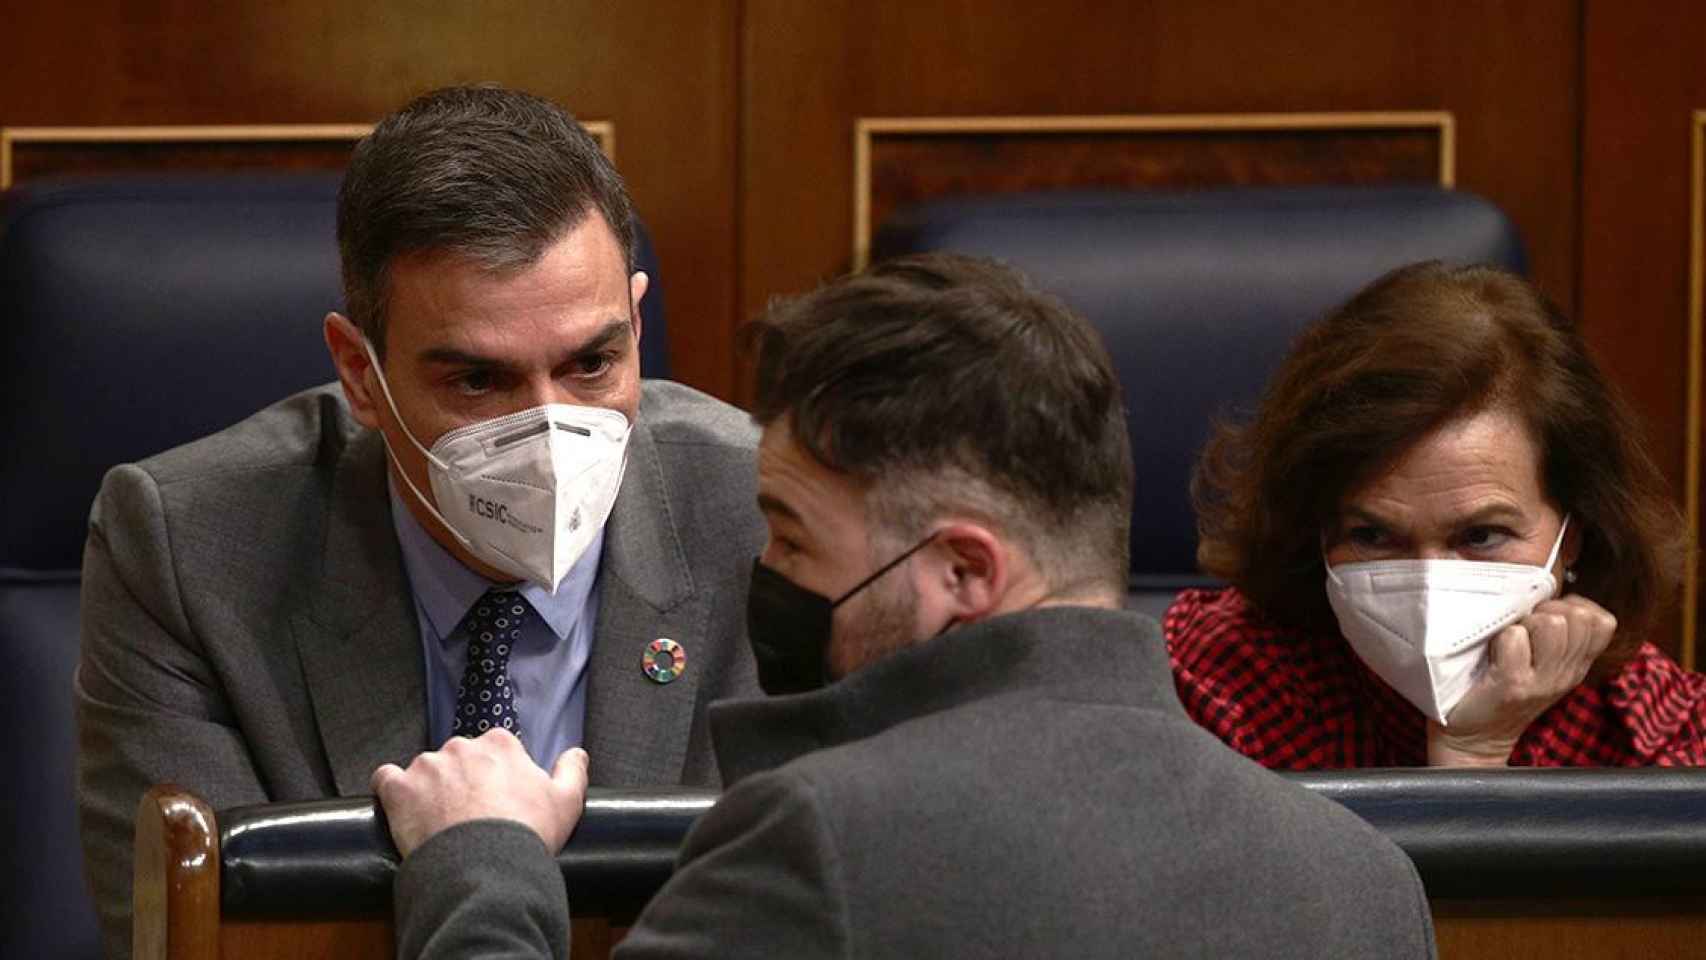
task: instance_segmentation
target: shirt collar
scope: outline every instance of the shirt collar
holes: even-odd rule
[[[496,587],[516,588],[510,584],[497,584],[467,568],[424,529],[400,497],[393,481],[388,478],[388,498],[406,572],[417,601],[442,645],[449,646],[456,627],[479,596]],[[600,529],[553,596],[537,583],[525,583],[517,589],[561,642],[585,614],[600,563],[604,530]]]

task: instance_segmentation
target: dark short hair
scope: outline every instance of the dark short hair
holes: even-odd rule
[[[1579,333],[1559,311],[1522,278],[1490,267],[1453,267],[1430,261],[1390,272],[1303,332],[1269,385],[1252,422],[1220,425],[1199,462],[1193,485],[1199,520],[1199,562],[1205,570],[1235,583],[1263,614],[1281,624],[1316,630],[1337,630],[1324,590],[1323,534],[1330,531],[1345,497],[1369,482],[1432,429],[1488,409],[1511,410],[1526,424],[1540,454],[1543,489],[1582,534],[1575,589],[1619,618],[1618,636],[1601,665],[1627,660],[1681,580],[1680,518],[1657,469],[1642,445],[1637,420],[1594,364]]]
[[[1092,585],[1126,590],[1133,469],[1121,396],[1110,359],[1094,328],[1059,301],[1033,288],[1019,273],[991,261],[943,253],[889,260],[794,299],[779,301],[741,334],[756,359],[755,420],[764,427],[785,416],[801,449],[827,467],[868,483],[876,522],[907,538],[944,510],[972,511],[1016,540],[1055,589]]]
[[[632,206],[622,180],[594,140],[567,112],[547,100],[519,91],[484,85],[443,88],[421,96],[384,119],[356,147],[339,191],[337,226],[346,308],[355,323],[383,356],[390,267],[399,255],[423,251],[452,251],[498,273],[534,264],[551,244],[596,209],[611,229],[632,273],[634,234]]]

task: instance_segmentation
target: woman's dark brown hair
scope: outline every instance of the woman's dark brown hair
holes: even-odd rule
[[[1641,441],[1635,417],[1593,364],[1576,329],[1528,283],[1516,276],[1488,267],[1453,267],[1431,262],[1405,267],[1383,277],[1302,333],[1271,382],[1251,423],[1219,426],[1198,465],[1192,486],[1199,521],[1199,564],[1236,585],[1262,614],[1282,626],[1337,632],[1325,595],[1322,535],[1335,523],[1342,502],[1436,426],[1487,409],[1508,408],[1525,421],[1540,450],[1543,490],[1583,534],[1574,590],[1612,611],[1621,625],[1601,667],[1625,661],[1674,595],[1680,578],[1682,521]]]

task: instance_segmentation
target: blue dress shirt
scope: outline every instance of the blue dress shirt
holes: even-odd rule
[[[548,771],[561,752],[582,743],[585,713],[585,669],[595,628],[597,604],[596,577],[602,552],[602,529],[553,594],[531,582],[518,589],[539,616],[528,618],[510,656],[509,671],[523,743],[534,761]],[[458,686],[466,664],[467,638],[457,628],[473,603],[496,584],[468,569],[432,537],[415,518],[392,487],[389,499],[405,570],[413,592],[424,657],[430,744],[438,746],[449,740]]]

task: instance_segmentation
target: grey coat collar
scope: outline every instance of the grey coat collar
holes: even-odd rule
[[[1158,624],[1146,616],[1126,611],[1062,606],[1009,614],[963,627],[900,651],[821,690],[796,695],[724,701],[711,706],[710,722],[723,783],[728,786],[749,775],[778,767],[807,753],[871,737],[904,722],[996,696],[1049,694],[1158,709],[1182,715]]]

